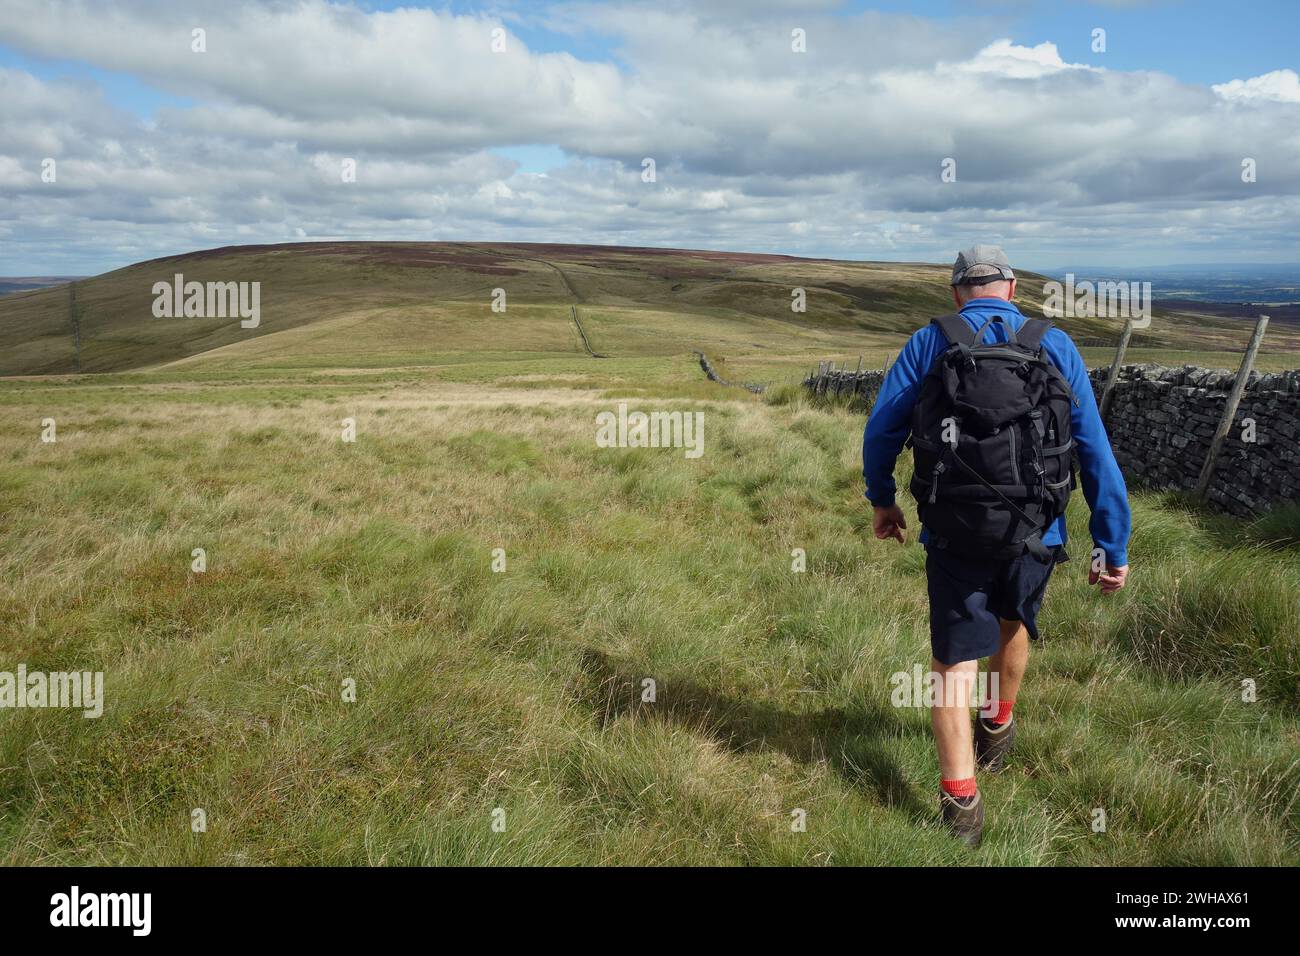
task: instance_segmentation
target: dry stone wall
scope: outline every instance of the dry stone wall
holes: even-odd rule
[[[1153,365],[1135,365],[1122,367],[1105,423],[1118,463],[1130,484],[1160,490],[1190,490],[1195,488],[1236,373],[1188,366],[1176,368]],[[1211,501],[1232,514],[1250,516],[1300,497],[1300,369],[1287,372],[1266,374],[1252,373],[1221,451],[1208,495]],[[1102,368],[1089,372],[1098,402],[1110,369]]]
[[[850,407],[869,410],[874,403],[885,376],[885,371],[880,369],[852,371],[823,366],[804,379],[803,386],[814,396],[832,398],[843,401]]]

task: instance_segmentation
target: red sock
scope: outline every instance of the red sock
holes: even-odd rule
[[[973,776],[966,779],[958,780],[941,780],[941,789],[955,798],[961,798],[974,796],[976,792],[976,778]]]
[[[980,716],[989,723],[996,725],[1003,725],[1011,720],[1014,701],[999,700],[995,701],[986,701],[980,712]]]

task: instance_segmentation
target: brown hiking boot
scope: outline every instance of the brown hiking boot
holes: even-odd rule
[[[945,791],[940,790],[940,803],[943,822],[955,838],[970,847],[978,847],[981,841],[984,818],[982,795],[978,790],[969,805],[964,805]]]
[[[1014,716],[1005,724],[999,726],[988,723],[983,718],[977,717],[975,721],[974,739],[976,760],[979,768],[995,773],[1003,768],[1006,756],[1011,751],[1016,735],[1016,726]]]

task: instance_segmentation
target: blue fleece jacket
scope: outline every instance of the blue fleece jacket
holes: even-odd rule
[[[1072,408],[1072,434],[1077,445],[1083,494],[1091,510],[1090,532],[1096,547],[1103,549],[1109,566],[1126,566],[1131,519],[1124,479],[1116,462],[1098,410],[1083,359],[1067,334],[1054,326],[1043,339],[1044,354],[1068,380],[1078,404]],[[896,487],[893,475],[896,460],[909,434],[911,413],[923,380],[938,356],[949,346],[942,332],[930,323],[913,334],[887,374],[867,423],[863,444],[863,467],[867,497],[874,506],[885,507],[895,503]],[[1012,303],[996,298],[974,298],[959,313],[975,332],[996,313],[1017,331],[1026,319]],[[1064,516],[1060,516],[1042,538],[1047,546],[1066,543],[1067,536]],[[984,333],[984,342],[1006,341],[1005,332],[994,323]],[[921,541],[928,539],[923,528]]]

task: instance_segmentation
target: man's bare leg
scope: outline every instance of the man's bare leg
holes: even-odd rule
[[[975,752],[977,765],[983,770],[994,772],[1001,771],[1016,739],[1016,728],[1012,708],[1027,667],[1029,652],[1029,637],[1026,627],[1019,620],[1000,620],[1000,646],[998,652],[989,657],[987,699],[982,704],[975,732]]]
[[[948,666],[932,658],[932,672],[940,676],[940,694],[931,706],[931,716],[940,766],[940,809],[945,824],[953,835],[968,846],[979,846],[982,837],[984,810],[981,798],[975,784],[975,762],[970,710],[972,702],[971,694],[978,675],[978,662],[971,660]]]
[[[1020,620],[1000,620],[1001,644],[998,652],[990,656],[988,664],[990,697],[994,700],[1015,701],[1026,669],[1029,656],[1029,636],[1025,625]],[[992,676],[996,674],[996,684]]]
[[[970,710],[970,692],[975,682],[978,670],[978,661],[966,661],[950,666],[932,658],[931,670],[942,678],[941,693],[931,711],[932,724],[938,755],[942,780],[966,780],[975,776],[975,768]]]

